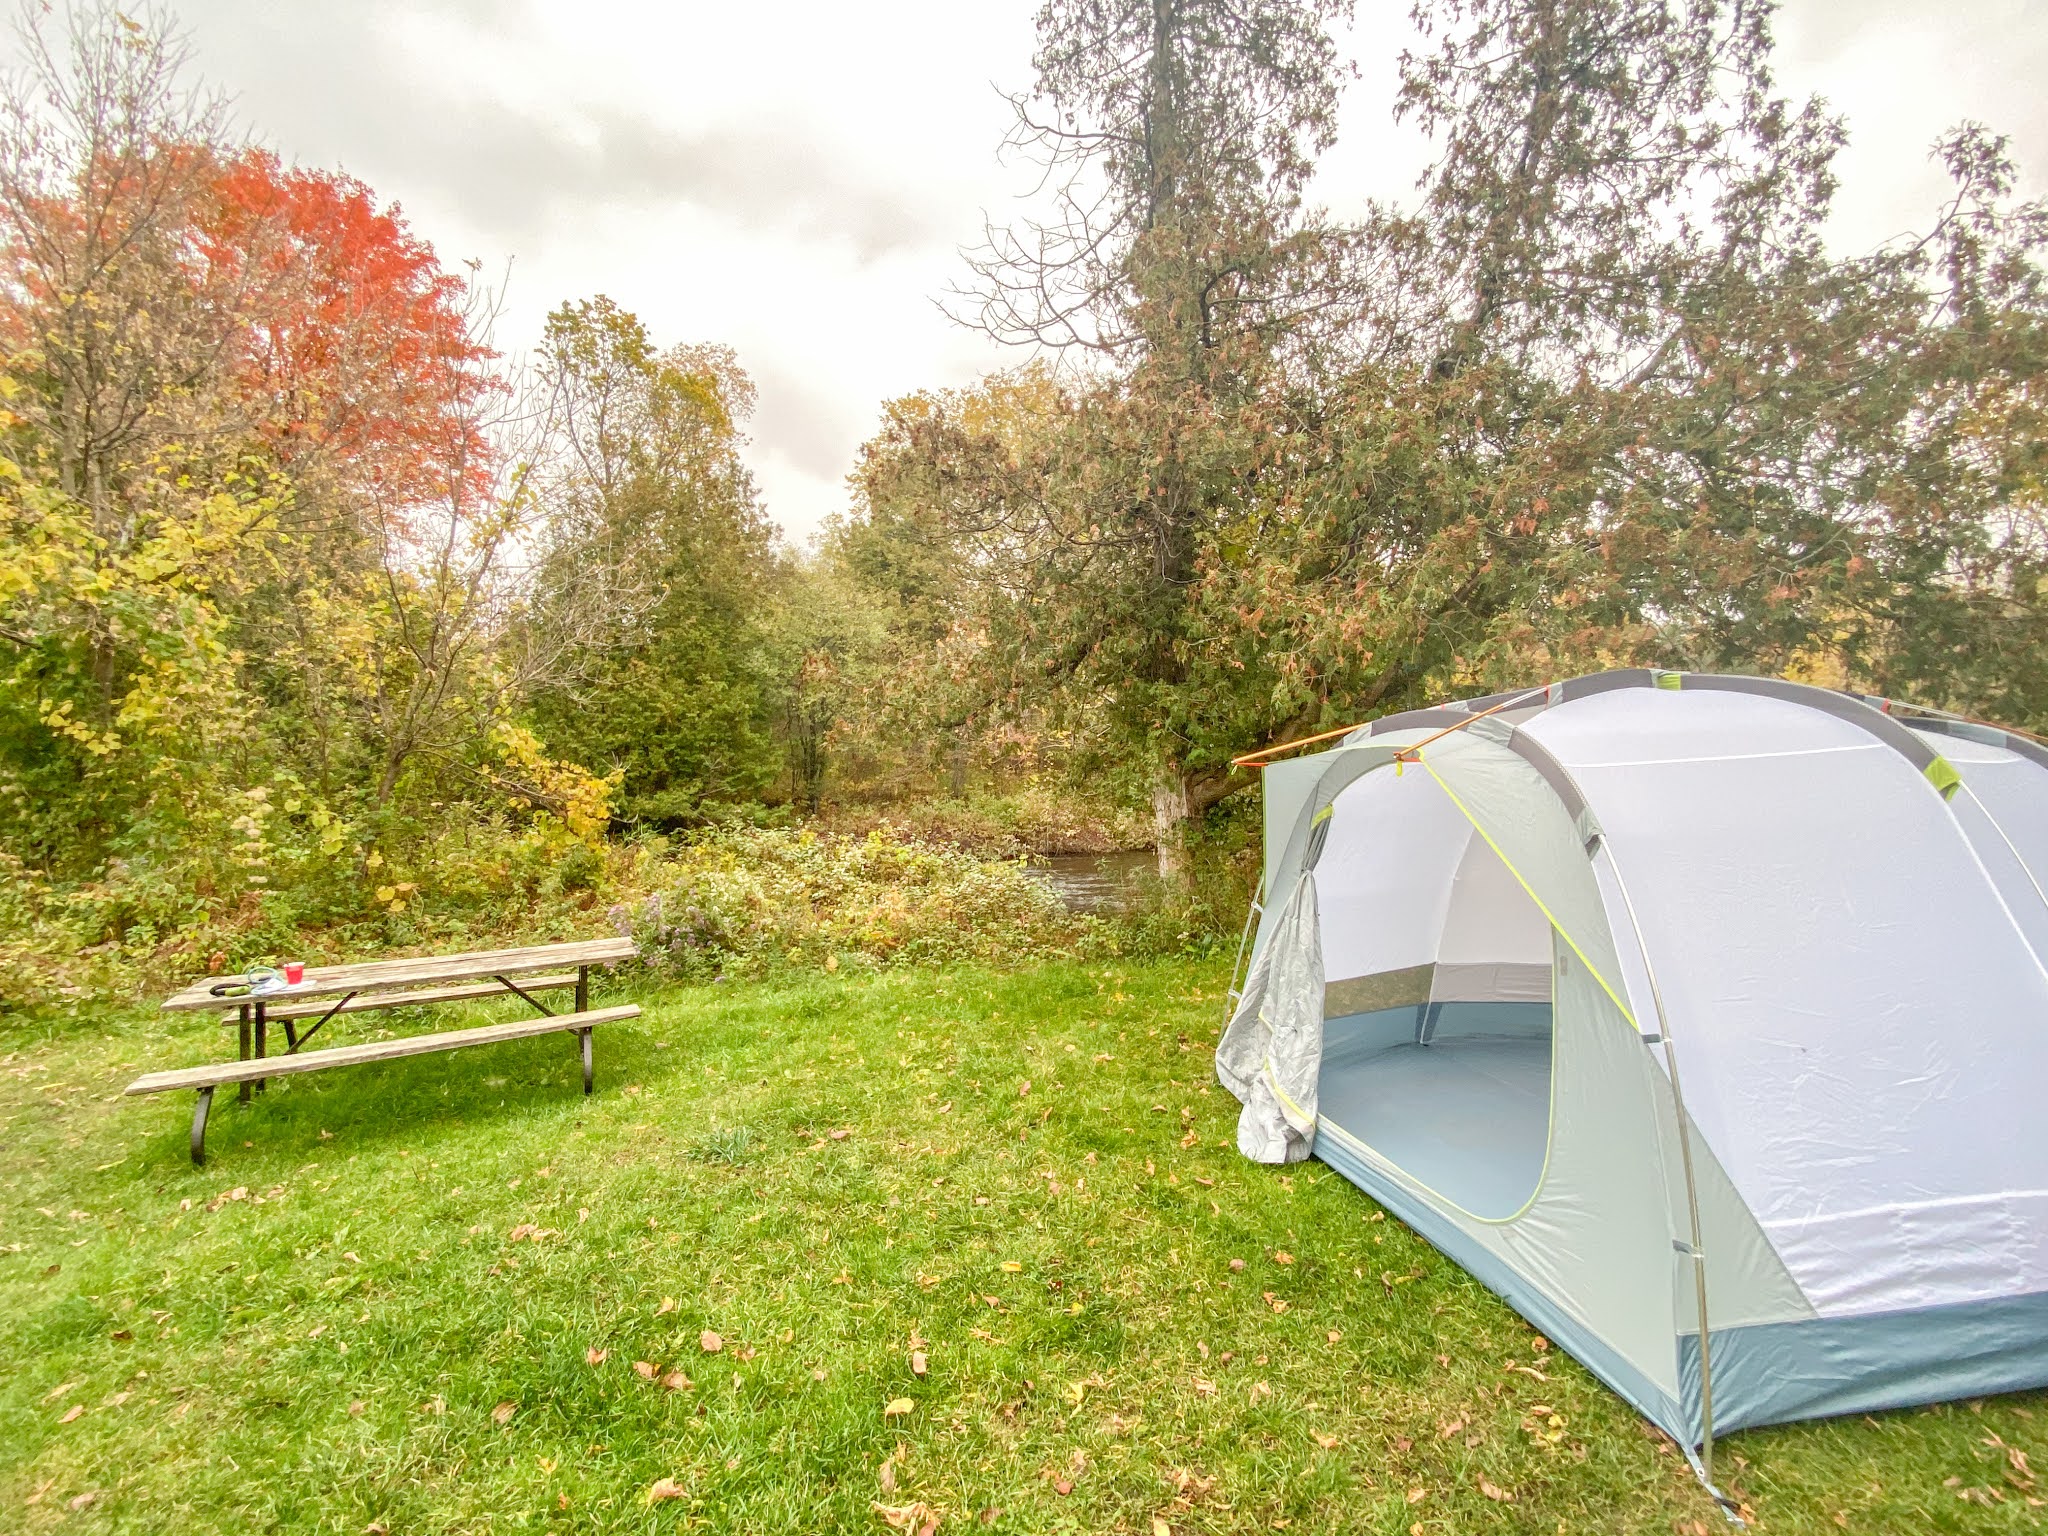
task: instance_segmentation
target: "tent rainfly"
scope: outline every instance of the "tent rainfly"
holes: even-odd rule
[[[1390,717],[1349,733],[1333,750],[1266,766],[1266,881],[1251,965],[1216,1056],[1219,1079],[1243,1102],[1239,1148],[1260,1161],[1321,1157],[1479,1279],[1685,1447],[1710,1488],[1714,1435],[1743,1427],[2048,1385],[2048,748],[2010,733],[1877,701],[1769,679],[1632,670]]]

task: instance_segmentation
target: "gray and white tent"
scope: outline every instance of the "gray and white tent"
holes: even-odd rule
[[[1266,767],[1266,895],[1243,993],[1217,1053],[1219,1077],[1243,1102],[1240,1148],[1267,1162],[1316,1155],[1383,1203],[1689,1449],[1733,1428],[2048,1385],[2048,749],[2008,733],[1796,684],[1741,677],[1626,671],[1379,720],[1323,753]]]

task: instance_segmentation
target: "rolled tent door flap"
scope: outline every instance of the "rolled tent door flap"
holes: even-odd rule
[[[1318,1086],[1323,1055],[1324,982],[1316,883],[1313,871],[1304,871],[1278,913],[1273,940],[1258,954],[1239,1007],[1215,1053],[1219,1081],[1242,1102],[1237,1145],[1245,1157],[1266,1164],[1304,1161],[1311,1153],[1317,1126]]]

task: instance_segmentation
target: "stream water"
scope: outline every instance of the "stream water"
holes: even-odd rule
[[[1091,912],[1113,911],[1127,904],[1143,875],[1156,870],[1156,854],[1150,849],[1099,854],[1035,855],[1026,867],[1031,877],[1049,885],[1070,908]]]

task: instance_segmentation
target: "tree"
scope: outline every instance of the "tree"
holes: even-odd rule
[[[1044,697],[1145,756],[1163,873],[1179,872],[1185,823],[1233,784],[1206,700],[1233,682],[1207,671],[1190,601],[1205,548],[1262,471],[1260,446],[1277,430],[1276,399],[1329,338],[1326,323],[1352,299],[1345,235],[1305,210],[1300,196],[1315,154],[1330,142],[1340,71],[1327,23],[1349,12],[1344,0],[1054,0],[1039,13],[1036,96],[1019,100],[1013,145],[1034,156],[1052,184],[1053,219],[993,232],[973,263],[978,280],[973,320],[1000,340],[1096,355],[1111,372],[1077,400],[1071,423],[1101,467],[1092,474],[1067,454],[1075,472],[1034,510],[1045,538],[1004,541],[1018,524],[1000,518],[1001,534],[984,536],[985,508],[969,512],[961,530],[992,562],[1024,557],[1009,585],[1061,600],[1035,620],[1018,616],[1013,678],[1036,675]]]
[[[728,349],[704,346],[656,350],[639,319],[601,297],[562,306],[549,317],[540,370],[556,422],[540,487],[550,521],[523,630],[526,646],[554,650],[559,681],[537,691],[532,710],[544,740],[562,755],[620,772],[625,816],[664,825],[693,820],[707,803],[754,795],[772,778],[763,618],[779,563],[771,532],[739,452],[754,389]]]

